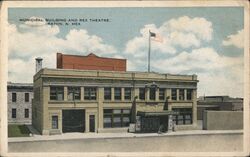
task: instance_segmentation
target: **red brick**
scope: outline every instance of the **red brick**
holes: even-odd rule
[[[57,68],[60,69],[70,69],[89,70],[95,70],[114,71],[126,71],[126,59],[109,58],[96,56],[95,54],[91,53],[88,55],[87,56],[71,55],[59,53],[57,53]]]

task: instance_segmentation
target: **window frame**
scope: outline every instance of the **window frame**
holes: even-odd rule
[[[130,111],[131,113],[130,109],[122,108],[124,109],[103,109],[103,118],[109,119],[109,122],[111,123],[105,123],[105,119],[103,122],[103,127],[106,128],[116,128],[129,127],[129,124],[131,120],[130,116]],[[115,124],[115,117],[116,119],[118,118],[120,119],[120,123]],[[120,112],[115,112],[115,110],[120,110]],[[129,121],[126,120],[129,119]],[[129,112],[127,112],[128,110]]]
[[[14,92],[12,94],[12,102],[17,102],[17,94],[18,93]]]
[[[132,96],[132,88],[128,87],[127,87],[125,88],[124,89],[124,100],[131,100]]]
[[[25,102],[29,102],[30,100],[30,95],[29,97],[30,94],[29,93],[25,93]]]
[[[187,89],[187,94],[186,92],[187,95],[186,96],[187,100],[193,100],[193,89]],[[190,95],[189,94],[190,91]],[[190,98],[188,97],[190,96]]]
[[[179,89],[179,100],[185,100],[185,90],[183,89]]]
[[[112,98],[112,88],[110,87],[104,87],[104,100],[111,100]]]
[[[29,118],[29,109],[25,108],[24,111],[24,118]]]
[[[97,87],[84,87],[84,100],[97,100]]]
[[[177,100],[177,89],[176,88],[172,88],[171,91],[171,100]],[[176,92],[173,92],[174,91]],[[174,93],[176,94],[173,94]]]
[[[114,90],[114,100],[121,100],[122,96],[122,88],[120,87],[115,87]],[[117,92],[118,91],[120,92]]]
[[[13,119],[18,117],[17,116],[16,108],[12,108],[12,114],[11,115],[13,116],[11,116]]]
[[[145,100],[146,90],[145,88],[139,88],[139,99],[141,100]],[[143,90],[143,91],[142,92],[142,90]]]
[[[50,86],[50,100],[57,101],[63,101],[64,99],[64,87],[62,86]],[[60,100],[59,97],[60,93],[62,96],[62,97]],[[53,93],[55,95],[52,95],[52,91]],[[54,97],[53,99],[51,98]]]
[[[60,127],[58,126],[58,115],[53,115],[51,116],[51,129],[58,129]],[[54,119],[55,117],[56,119]],[[56,126],[55,128],[54,126]],[[54,121],[55,120],[55,121]],[[56,125],[55,125],[56,124]]]
[[[74,87],[71,86],[67,87],[67,97],[69,101],[73,101],[77,100],[77,101],[81,100],[81,87]],[[70,98],[70,94],[72,94],[72,99]]]
[[[156,100],[156,88],[149,88],[149,100]]]
[[[166,89],[165,88],[159,88],[159,100],[164,100],[165,99],[165,91]],[[161,95],[161,94],[163,94]],[[162,92],[162,93],[161,93]]]

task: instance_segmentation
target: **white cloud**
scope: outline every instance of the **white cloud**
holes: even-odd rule
[[[70,30],[65,39],[57,36],[60,32],[59,26],[53,26],[42,24],[41,21],[36,22],[36,21],[31,22],[29,21],[17,26],[13,24],[9,24],[9,81],[16,82],[32,82],[33,76],[35,72],[35,58],[39,56],[44,59],[43,63],[44,67],[52,68],[56,68],[56,52],[71,53],[77,53],[82,55],[86,55],[92,52],[99,56],[106,55],[115,55],[117,51],[114,47],[105,43],[102,38],[95,35],[90,35],[86,30],[82,29],[78,30],[74,29]]]
[[[135,57],[139,57],[144,56],[147,51],[148,47],[148,41],[149,31],[157,33],[161,35],[163,39],[163,43],[160,43],[152,41],[152,45],[151,50],[161,53],[170,54],[175,54],[177,46],[184,48],[196,47],[200,47],[201,42],[209,42],[212,38],[212,34],[213,30],[212,27],[212,23],[204,18],[189,18],[188,16],[184,16],[176,19],[172,19],[163,23],[158,29],[155,24],[149,24],[140,29],[140,36],[135,37],[127,42],[126,46],[125,53],[134,55]]]
[[[224,41],[223,39],[222,45],[227,46],[234,46],[238,48],[243,48],[244,46],[244,33],[243,29],[241,30],[240,30],[236,33],[238,34],[234,34],[227,36],[227,37]]]
[[[153,67],[159,70],[171,73],[186,74],[197,74],[200,82],[198,84],[198,94],[201,95],[205,94],[208,95],[224,95],[239,96],[239,97],[243,95],[243,57],[233,57],[221,56],[212,48],[207,47],[205,48],[194,49],[190,52],[183,52],[173,57],[159,60],[157,61],[153,61]]]

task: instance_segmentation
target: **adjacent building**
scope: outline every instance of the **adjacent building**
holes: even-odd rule
[[[33,84],[23,83],[14,83],[8,82],[7,90],[8,92],[8,123],[11,124],[31,124],[32,113],[32,109],[33,89]]]
[[[203,115],[205,110],[223,111],[243,111],[243,98],[234,98],[227,96],[201,96],[203,97],[199,97],[197,104],[197,116],[198,120],[202,120],[203,119]]]
[[[58,134],[66,132],[105,132],[126,131],[131,123],[132,105],[136,104],[136,114],[154,116],[148,118],[147,121],[153,120],[159,116],[168,112],[165,111],[173,111],[178,112],[178,115],[173,115],[173,119],[176,124],[176,129],[195,129],[197,122],[197,84],[198,80],[196,75],[176,75],[151,72],[130,72],[126,71],[126,65],[124,70],[114,70],[119,68],[115,65],[110,69],[98,69],[99,63],[106,59],[92,54],[88,57],[98,58],[100,62],[90,62],[91,66],[96,69],[86,70],[87,65],[82,66],[74,65],[73,68],[60,66],[60,68],[54,69],[42,68],[34,77],[34,95],[32,121],[33,126],[43,135],[54,134]],[[57,64],[65,65],[57,54]],[[118,60],[109,58],[111,62]],[[105,61],[107,65],[112,64]],[[70,58],[72,55],[66,55]],[[151,125],[156,123],[147,123]]]

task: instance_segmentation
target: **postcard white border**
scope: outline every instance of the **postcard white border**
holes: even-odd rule
[[[195,1],[3,1],[1,8],[1,29],[0,33],[1,37],[0,50],[1,50],[0,57],[0,100],[2,105],[0,111],[1,115],[1,119],[0,126],[1,127],[0,138],[1,143],[0,152],[2,156],[44,156],[44,153],[8,153],[7,150],[7,89],[8,59],[8,38],[7,29],[8,23],[7,19],[8,13],[8,8],[13,7],[21,8],[22,7],[30,8],[43,7],[49,8],[58,7],[56,8],[70,7],[74,8],[77,7],[244,7],[244,66],[244,133],[243,137],[244,141],[244,147],[243,152],[145,152],[117,153],[113,152],[97,153],[46,153],[46,156],[114,156],[246,156],[249,152],[250,140],[249,131],[250,133],[249,127],[250,123],[249,116],[249,87],[249,64],[250,60],[249,59],[249,2],[246,0],[238,0],[228,1],[224,0],[210,1],[193,0]]]

